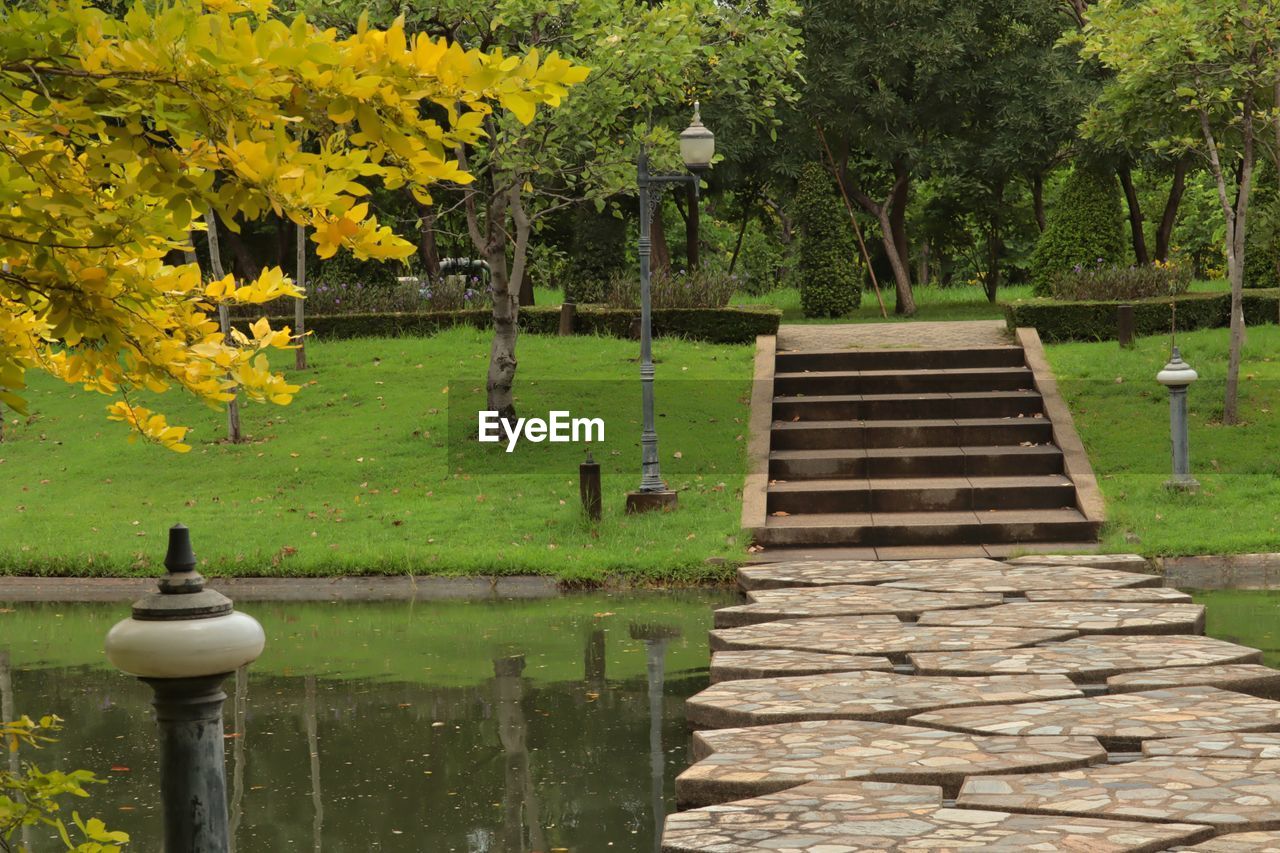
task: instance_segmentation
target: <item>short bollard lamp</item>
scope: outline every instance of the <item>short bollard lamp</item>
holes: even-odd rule
[[[1178,347],[1174,345],[1170,360],[1156,376],[1157,381],[1169,389],[1173,471],[1172,478],[1165,483],[1168,488],[1182,490],[1195,490],[1200,485],[1191,475],[1189,469],[1189,441],[1187,393],[1189,386],[1198,378],[1198,374],[1183,360]]]
[[[254,618],[234,610],[230,598],[204,587],[204,579],[197,571],[188,528],[181,524],[171,527],[165,563],[168,573],[158,581],[159,590],[134,603],[131,617],[115,625],[106,636],[106,656],[114,666],[152,686],[161,742],[161,786],[165,852],[170,853],[227,853],[229,848],[222,709],[226,696],[220,687],[227,676],[260,656],[265,644],[264,630]]]

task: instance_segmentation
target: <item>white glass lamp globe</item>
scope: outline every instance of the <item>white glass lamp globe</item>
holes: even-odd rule
[[[105,641],[106,656],[114,666],[129,675],[144,678],[191,678],[229,673],[257,659],[265,647],[265,635],[262,627],[252,616],[236,611],[223,615],[198,619],[144,620],[131,618],[121,621],[110,630]]]
[[[688,169],[694,172],[709,168],[715,153],[715,138],[713,133],[703,125],[700,116],[700,104],[695,101],[695,111],[691,123],[680,135],[680,151],[683,162]]]
[[[188,528],[179,524],[170,528],[165,564],[168,573],[158,581],[159,590],[134,603],[131,618],[121,621],[109,631],[105,641],[106,656],[115,667],[134,677],[161,679],[196,678],[230,673],[258,658],[266,645],[262,626],[252,617],[234,610],[230,599],[214,590],[205,589],[203,578],[197,570]]]
[[[1159,383],[1168,387],[1181,387],[1189,385],[1198,379],[1198,373],[1183,360],[1177,347],[1173,347],[1171,359],[1157,375],[1156,378]]]

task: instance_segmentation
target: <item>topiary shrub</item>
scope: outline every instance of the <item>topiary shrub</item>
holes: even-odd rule
[[[614,216],[610,210],[598,211],[593,207],[584,205],[575,208],[571,222],[572,232],[564,279],[566,301],[582,304],[605,302],[608,281],[625,270],[626,262],[625,244],[627,231],[625,220]]]
[[[1271,288],[1280,285],[1280,211],[1274,201],[1255,207],[1251,206],[1247,224],[1244,281],[1244,286],[1250,288]]]
[[[738,261],[740,286],[743,291],[752,295],[762,295],[775,289],[780,285],[783,262],[783,252],[782,247],[773,236],[766,233],[758,224],[752,222],[745,233]]]
[[[1091,267],[1121,264],[1126,258],[1124,223],[1117,181],[1110,172],[1091,166],[1077,165],[1067,177],[1057,200],[1049,211],[1045,231],[1040,235],[1031,260],[1030,273],[1036,296],[1049,296],[1054,279],[1078,266]]]
[[[795,200],[795,221],[799,235],[799,248],[794,274],[800,289],[802,311],[806,317],[838,317],[848,314],[858,307],[861,297],[860,272],[854,261],[854,243],[847,217],[836,194],[833,180],[821,165],[812,162],[803,168]]]

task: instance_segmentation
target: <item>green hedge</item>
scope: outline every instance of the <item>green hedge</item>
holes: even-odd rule
[[[1062,302],[1048,299],[1031,299],[1007,303],[1004,308],[1009,328],[1035,327],[1044,342],[1115,340],[1117,335],[1117,301]],[[1177,297],[1177,324],[1179,331],[1229,326],[1230,293],[1190,293]],[[1129,301],[1134,308],[1135,335],[1167,334],[1170,328],[1170,297]],[[1277,322],[1280,310],[1280,288],[1247,290],[1243,296],[1243,307],[1247,326]]]
[[[717,343],[753,343],[757,335],[776,335],[781,317],[780,309],[763,306],[728,308],[654,309],[652,322],[655,336],[671,336]],[[455,311],[309,316],[306,320],[307,329],[320,339],[373,337],[427,336],[454,326],[491,327],[492,318],[488,308]],[[629,337],[633,323],[639,316],[639,310],[580,304],[576,311],[575,334]],[[560,310],[557,306],[531,306],[519,310],[519,326],[522,332],[536,334],[558,334]],[[293,326],[293,317],[271,317],[272,327]],[[236,320],[236,326],[246,331],[250,320]]]

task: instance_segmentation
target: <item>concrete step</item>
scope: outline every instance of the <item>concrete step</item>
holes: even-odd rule
[[[920,419],[895,421],[778,421],[773,424],[770,446],[778,450],[829,449],[953,447],[968,446],[1009,446],[1049,444],[1053,439],[1051,422],[1043,418],[970,418],[966,419]]]
[[[1025,365],[1024,354],[1020,347],[1010,346],[954,350],[942,349],[838,350],[792,352],[778,352],[776,358],[777,369],[781,371],[825,371],[917,369],[922,370],[968,367],[1021,367]]]
[[[1034,416],[1043,412],[1043,401],[1040,394],[1034,391],[980,391],[976,392],[897,394],[870,395],[864,394],[799,396],[777,396],[773,402],[773,418],[777,421],[857,420],[896,420],[954,418]]]
[[[824,513],[875,513],[1004,509],[1055,509],[1075,507],[1075,489],[1070,480],[1061,474],[1022,477],[949,477],[888,480],[815,480],[773,483],[768,487],[767,512],[783,511],[793,515]]]
[[[874,370],[807,372],[775,372],[774,394],[783,395],[897,394],[1015,390],[1033,390],[1034,384],[1032,372],[1026,367],[996,367],[907,370]]]
[[[769,475],[772,480],[857,479],[882,479],[924,477],[977,477],[1058,474],[1063,472],[1062,452],[1054,445],[1029,446],[979,446],[915,448],[908,453],[896,448],[805,450],[774,450],[770,452]]]
[[[1005,543],[1036,541],[1091,541],[1097,537],[1096,525],[1074,509],[914,512],[826,513],[767,517],[765,527],[755,529],[755,541],[764,546],[811,545],[845,545],[873,547]]]

